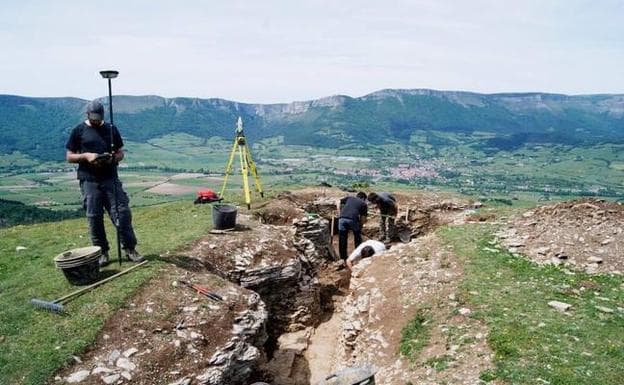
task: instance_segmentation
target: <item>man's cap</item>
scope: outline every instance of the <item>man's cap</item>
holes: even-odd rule
[[[104,107],[100,102],[96,101],[91,101],[88,105],[86,110],[88,119],[93,120],[104,120]]]

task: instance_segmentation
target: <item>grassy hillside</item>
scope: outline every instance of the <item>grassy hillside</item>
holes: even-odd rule
[[[539,266],[525,259],[513,255],[493,243],[491,233],[494,229],[478,225],[466,225],[442,230],[441,235],[461,258],[467,274],[461,285],[460,300],[472,308],[474,312],[471,316],[486,323],[490,331],[488,342],[495,354],[496,369],[482,374],[481,379],[487,382],[495,380],[511,384],[595,384],[612,385],[621,384],[624,371],[624,341],[621,337],[622,314],[606,314],[597,309],[596,298],[600,298],[611,306],[618,306],[624,302],[624,293],[621,277],[616,275],[590,275],[582,273],[571,274],[559,268],[551,266]],[[553,310],[546,304],[553,299],[573,305],[575,311],[568,315]]]
[[[200,236],[209,230],[211,222],[210,205],[194,205],[190,202],[180,202],[134,210],[134,223],[139,243],[138,249],[151,261],[148,265],[102,286],[70,302],[66,307],[68,315],[52,314],[34,309],[29,302],[32,297],[51,301],[77,289],[68,283],[61,272],[54,267],[53,257],[65,250],[89,245],[86,219],[80,219],[0,229],[0,365],[0,384],[43,384],[54,371],[91,344],[107,317],[114,313],[141,284],[158,273],[158,255],[173,250]],[[111,273],[120,269],[115,262],[105,269]],[[108,226],[109,241],[114,242],[114,230]],[[129,267],[130,263],[124,263],[123,268]]]
[[[64,155],[64,145],[70,130],[79,122],[82,117],[81,111],[86,107],[85,101],[77,98],[33,98],[5,95],[0,95],[0,153],[11,153],[17,150],[41,160],[62,159]]]

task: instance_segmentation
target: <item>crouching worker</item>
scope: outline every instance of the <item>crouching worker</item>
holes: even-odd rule
[[[351,270],[355,264],[359,262],[361,259],[366,258],[372,257],[374,255],[382,253],[386,250],[386,246],[382,242],[374,240],[367,240],[359,245],[349,256],[346,261],[347,267]]]
[[[391,242],[396,235],[395,220],[398,213],[398,208],[395,197],[391,194],[387,192],[382,192],[378,193],[372,192],[368,196],[368,200],[377,206],[380,212],[380,241]],[[387,221],[387,227],[385,226]]]
[[[138,253],[135,248],[137,241],[132,225],[132,219],[128,197],[123,189],[117,173],[117,164],[123,160],[124,155],[122,138],[116,127],[104,122],[104,108],[101,103],[94,101],[87,106],[87,119],[74,128],[71,133],[66,145],[66,160],[70,163],[78,163],[77,177],[79,181],[82,198],[88,221],[90,236],[93,245],[101,247],[102,253],[99,261],[100,267],[109,264],[109,244],[106,236],[104,224],[104,211],[108,212],[114,224],[118,225],[119,236],[127,258],[134,262],[140,262],[144,260]]]

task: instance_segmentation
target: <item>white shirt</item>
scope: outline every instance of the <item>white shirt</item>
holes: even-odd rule
[[[372,247],[375,251],[375,255],[376,255],[386,250],[384,243],[376,240],[368,240],[361,243],[348,257],[347,261],[354,263],[362,259],[361,252],[363,248],[368,246]]]

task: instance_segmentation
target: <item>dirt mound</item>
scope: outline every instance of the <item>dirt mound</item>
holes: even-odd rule
[[[302,218],[308,214],[316,214],[327,219],[337,215],[336,203],[339,198],[345,196],[345,193],[337,189],[317,187],[294,191],[286,191],[278,194],[276,198],[265,203],[260,206],[254,211],[253,216],[262,223],[277,225],[290,225],[296,219]]]
[[[292,239],[294,234],[290,227],[267,225],[261,225],[251,222],[249,216],[239,215],[237,228],[241,229],[221,234],[209,234],[197,240],[188,248],[183,250],[178,253],[195,259],[201,266],[218,275],[228,279],[235,280],[229,274],[238,270],[253,269],[261,266],[276,265],[290,261],[297,255]]]
[[[508,247],[510,251],[524,254],[539,264],[548,264],[563,265],[574,270],[583,270],[589,273],[622,273],[624,269],[624,259],[621,253],[624,248],[624,239],[622,235],[624,227],[624,207],[617,203],[588,198],[558,203],[541,207],[526,212],[519,217],[512,219],[508,228],[498,234],[502,244]]]
[[[276,199],[271,200],[255,210],[253,213],[253,217],[264,224],[281,225],[290,225],[296,219],[302,218],[305,214],[304,210],[299,207],[301,203],[297,199],[291,192],[286,192],[278,195]]]
[[[395,222],[398,239],[404,242],[429,233],[439,227],[448,224],[459,224],[466,221],[468,215],[473,215],[470,210],[482,207],[482,203],[471,200],[435,194],[416,193],[412,194],[400,193],[394,194],[397,199],[399,211]],[[371,212],[371,220],[364,226],[363,233],[370,238],[378,239],[379,235],[379,218],[376,214],[378,210],[373,206],[369,204],[369,212]]]

